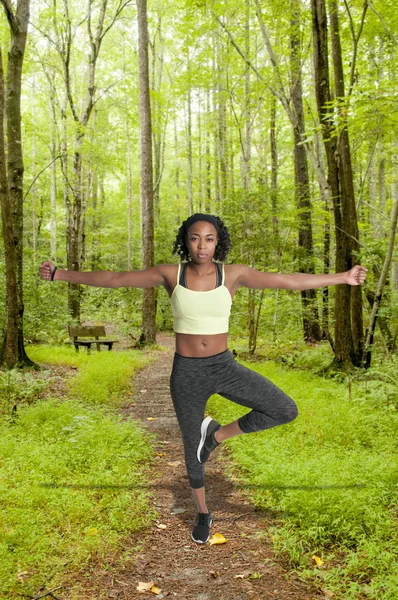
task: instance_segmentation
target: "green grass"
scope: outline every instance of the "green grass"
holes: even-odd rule
[[[89,355],[81,351],[77,353],[73,347],[61,347],[35,346],[30,348],[29,355],[36,362],[79,367],[79,372],[69,383],[69,391],[71,396],[91,404],[109,404],[115,408],[125,401],[125,396],[131,388],[131,379],[139,369],[150,362],[148,355],[136,350],[131,350],[116,352],[93,352]]]
[[[230,476],[238,481],[256,506],[267,511],[278,520],[270,533],[276,551],[288,559],[302,577],[319,581],[321,586],[334,591],[336,599],[372,598],[376,600],[392,600],[398,597],[398,542],[396,528],[396,487],[398,476],[396,447],[397,433],[397,411],[368,396],[363,398],[363,385],[352,384],[350,398],[346,385],[309,374],[285,369],[269,362],[248,365],[273,381],[298,402],[299,416],[296,421],[283,427],[230,439],[226,442],[232,454],[232,463],[226,463]],[[223,424],[249,411],[215,395],[209,402],[207,410]],[[321,557],[325,564],[319,569],[312,558],[314,554]]]
[[[122,396],[129,387],[131,375],[149,358],[129,351],[88,357],[70,355],[68,349],[34,347],[35,361],[57,364],[79,364],[80,370],[70,389],[77,397],[59,400],[52,398],[19,407],[16,419],[4,418],[0,420],[0,598],[18,598],[37,595],[42,588],[47,590],[61,584],[66,570],[80,568],[95,556],[105,560],[117,549],[122,549],[128,535],[147,526],[156,515],[147,489],[149,466],[153,463],[152,436],[142,430],[134,420],[123,421],[114,409],[121,401]],[[106,393],[98,394],[99,386],[104,386]],[[103,355],[110,359],[106,366]]]

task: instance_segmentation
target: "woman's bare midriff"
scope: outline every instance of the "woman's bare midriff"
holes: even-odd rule
[[[211,335],[186,334],[176,333],[176,353],[185,357],[208,357],[222,352],[226,350],[228,346],[228,335],[227,333]]]

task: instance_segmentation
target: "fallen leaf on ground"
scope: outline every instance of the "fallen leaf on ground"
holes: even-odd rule
[[[154,582],[152,581],[148,581],[150,582],[139,582],[136,588],[138,592],[143,592],[151,590],[151,589],[154,585]]]
[[[316,562],[317,566],[321,566],[325,563],[324,562],[321,558],[316,555],[314,555],[313,554],[312,559]]]
[[[172,508],[171,514],[175,515],[180,514],[186,512],[186,509],[184,508],[174,508],[173,510]]]
[[[217,544],[221,544],[226,543],[227,540],[226,539],[223,535],[219,533],[216,533],[212,535],[209,541],[209,544],[212,545]]]
[[[162,456],[166,456],[166,453],[156,453],[157,456],[161,457]]]
[[[237,579],[243,579],[250,576],[250,571],[244,571],[243,573],[235,575],[234,577]]]
[[[329,590],[322,588],[322,590],[321,590],[325,597],[325,598],[329,599],[333,598],[335,594]]]
[[[153,585],[150,589],[151,592],[155,594],[156,594],[156,595],[161,593],[161,589],[157,587],[155,586],[157,585]]]
[[[167,463],[168,465],[173,467],[178,466],[181,464],[181,461],[177,460],[178,461],[169,462]]]
[[[156,418],[152,417],[147,417],[147,420],[152,421],[156,420]]]
[[[156,527],[160,529],[166,529],[167,527],[167,525],[163,524],[156,524]]]

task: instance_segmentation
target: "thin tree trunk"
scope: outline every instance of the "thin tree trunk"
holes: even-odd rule
[[[33,262],[34,269],[37,265],[37,188],[36,182],[37,174],[37,158],[36,135],[36,121],[35,98],[35,72],[33,72],[32,77],[31,102],[32,110],[32,180],[32,184],[30,192],[32,200],[32,240]]]
[[[384,286],[390,266],[393,253],[398,217],[398,199],[396,199],[391,214],[391,221],[388,247],[383,266],[375,293],[375,297],[367,331],[364,353],[365,366],[369,369],[371,362],[373,340],[378,311],[381,303]]]
[[[188,170],[187,177],[187,188],[188,208],[189,214],[193,214],[193,175],[192,152],[192,107],[191,88],[190,67],[190,63],[189,50],[187,56],[188,87],[187,106],[187,166]]]
[[[53,94],[53,90],[52,88],[50,94],[51,94],[49,106],[50,110],[50,148],[52,163],[50,167],[50,205],[51,209],[50,222],[51,250],[50,256],[54,262],[56,260],[57,252],[57,222],[56,218],[57,202],[57,187],[56,172],[57,166],[55,158],[57,154],[56,133],[56,127],[55,110]]]
[[[8,188],[5,146],[4,117],[4,107],[5,103],[3,65],[1,47],[0,48],[0,198],[2,218],[2,227],[5,255],[6,302],[6,331],[0,351],[0,364],[5,362],[9,368],[14,368],[18,362],[18,295],[16,271],[16,253],[13,229],[13,220]]]
[[[227,196],[227,174],[228,170],[227,161],[227,137],[226,114],[226,106],[224,84],[224,78],[223,74],[224,70],[223,59],[221,49],[219,29],[216,33],[217,65],[218,99],[218,142],[221,180],[220,191],[221,205]]]
[[[198,143],[198,212],[202,212],[203,195],[202,174],[202,124],[201,101],[200,90],[198,90]]]
[[[270,190],[273,236],[276,259],[279,263],[281,253],[280,244],[279,222],[278,215],[278,156],[277,147],[276,124],[276,101],[274,96],[271,97],[270,118],[270,138],[271,160],[271,186]]]
[[[206,166],[206,187],[205,210],[207,213],[211,212],[211,178],[210,180],[211,173],[210,150],[210,100],[209,96],[210,92],[207,89],[206,96],[206,137],[205,144]]]
[[[137,0],[138,40],[139,84],[139,101],[141,160],[141,190],[142,212],[142,230],[143,268],[147,269],[154,265],[154,221],[153,198],[152,134],[149,76],[147,4],[146,0]],[[142,326],[141,343],[156,343],[156,288],[145,288],[143,292],[142,315]]]

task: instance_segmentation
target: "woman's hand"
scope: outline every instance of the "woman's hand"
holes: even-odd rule
[[[40,265],[39,270],[39,274],[41,279],[49,281],[51,280],[51,276],[55,268],[56,268],[53,262],[49,261],[45,261]]]
[[[363,284],[366,279],[366,274],[368,270],[364,266],[356,265],[346,273],[346,283],[353,286],[357,286]]]

